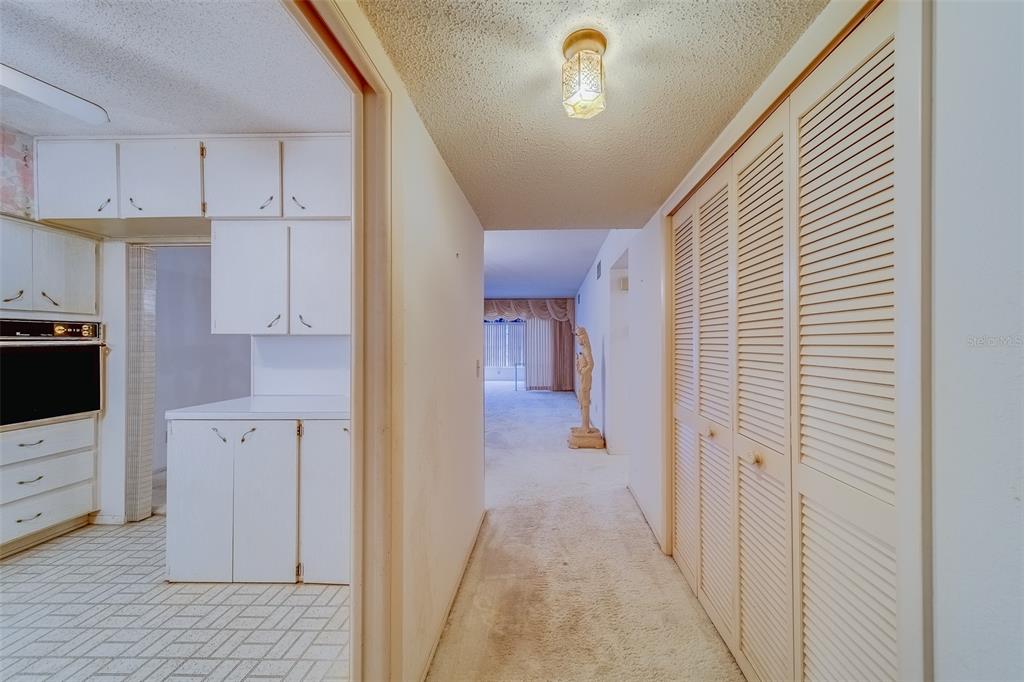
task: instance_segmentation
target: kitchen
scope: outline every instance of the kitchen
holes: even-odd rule
[[[5,8],[3,64],[4,197],[0,247],[0,384],[0,516],[2,520],[1,556],[12,566],[92,528],[141,522],[164,532],[158,513],[166,513],[166,560],[161,577],[173,586],[184,582],[351,586],[354,507],[351,396],[353,321],[353,98],[345,83],[295,24],[287,10],[277,4],[155,5],[136,15],[94,5],[53,7],[27,3]],[[55,21],[78,39],[60,42],[40,28]],[[92,68],[113,58],[118,70]],[[181,44],[203,45],[186,55]]]

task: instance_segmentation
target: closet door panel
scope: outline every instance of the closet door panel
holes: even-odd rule
[[[734,472],[734,464],[730,446],[730,434],[719,431],[707,424],[699,435],[698,441],[700,500],[700,541],[699,598],[727,642],[731,642],[735,616],[736,577],[735,554],[736,550]]]
[[[732,426],[732,348],[733,343],[731,285],[730,215],[733,211],[730,199],[729,176],[731,165],[727,163],[697,195],[698,213],[698,389],[699,415],[727,428]]]

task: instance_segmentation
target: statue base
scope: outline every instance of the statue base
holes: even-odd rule
[[[601,449],[605,448],[605,440],[600,430],[592,427],[588,430],[585,430],[581,427],[572,427],[568,442],[569,448],[576,449],[582,448],[587,449]]]

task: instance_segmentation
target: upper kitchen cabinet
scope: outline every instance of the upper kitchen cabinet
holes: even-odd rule
[[[311,137],[287,139],[283,141],[283,184],[284,216],[297,218],[306,217],[352,217],[352,146],[350,137]]]
[[[287,334],[289,325],[288,292],[288,227],[286,223],[275,221],[213,221],[211,231],[211,333],[259,335]]]
[[[207,217],[253,217],[260,216],[281,217],[281,174],[280,141],[276,139],[254,138],[223,138],[206,141],[203,165],[204,183],[204,198]]]
[[[40,219],[49,218],[118,218],[117,181],[117,143],[113,141],[88,141],[40,140],[36,146],[37,164],[37,215]]]
[[[33,309],[47,311],[92,314],[96,314],[97,262],[96,252],[97,244],[93,240],[66,233],[42,229],[32,229],[32,253]]]
[[[202,215],[200,144],[198,139],[123,140],[120,144],[120,206],[121,216],[126,218],[157,217],[197,217]]]
[[[352,235],[350,221],[309,221],[292,223],[290,230],[290,288],[291,334],[347,335],[351,333],[351,273],[352,256],[351,249]]]

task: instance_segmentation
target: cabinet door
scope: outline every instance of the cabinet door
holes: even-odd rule
[[[117,143],[112,141],[40,141],[37,145],[37,214],[39,218],[118,218],[117,183]]]
[[[351,438],[348,421],[304,421],[300,448],[300,561],[303,566],[303,582],[316,583],[347,584],[351,582],[351,510],[352,500],[351,477]]]
[[[281,216],[281,185],[280,142],[276,139],[233,139],[211,139],[205,142],[206,151],[203,163],[204,195],[207,217],[234,217]]]
[[[214,221],[212,225],[211,262],[212,270],[211,310],[213,333],[258,335],[288,334],[288,225],[279,222],[233,221]]]
[[[166,542],[168,579],[176,581],[197,581],[228,582],[232,581],[233,471],[233,454],[238,422],[194,421],[172,421],[168,425],[167,508],[167,533]]]
[[[199,140],[172,139],[168,140],[134,140],[120,143],[120,215],[125,218],[158,217],[186,217],[202,215],[200,174],[201,168]]]
[[[298,444],[297,421],[264,421],[237,422],[234,464],[234,542],[233,577],[235,582],[295,582],[298,550]]]
[[[0,219],[0,296],[2,296],[2,308],[7,309],[25,310],[32,308],[34,292],[32,284],[32,256],[33,230],[29,226],[7,219]]]
[[[96,242],[86,238],[49,230],[35,229],[32,233],[33,307],[38,310],[94,314],[96,310]]]
[[[290,228],[291,287],[290,296],[291,323],[290,330],[292,334],[325,334],[338,335],[351,333],[351,223],[347,221],[317,221],[305,223],[293,223]]]
[[[351,217],[352,154],[351,139],[347,137],[333,138],[310,138],[286,139],[283,143],[283,163],[284,217]]]

